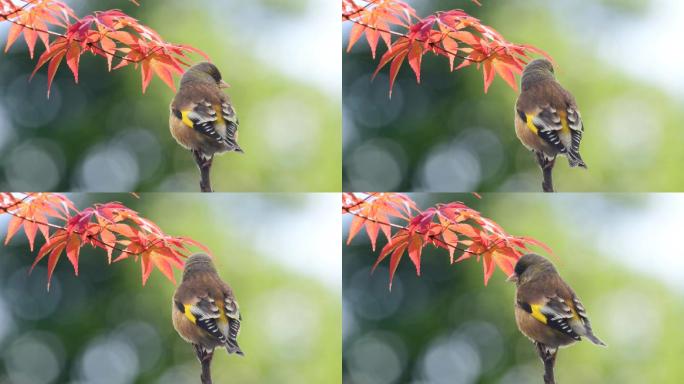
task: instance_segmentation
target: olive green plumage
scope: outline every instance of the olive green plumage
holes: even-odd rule
[[[174,327],[182,338],[193,345],[200,360],[212,355],[214,349],[224,347],[228,352],[244,355],[237,342],[242,319],[237,301],[231,287],[220,278],[209,255],[197,254],[188,258],[185,265],[182,280],[173,296],[172,317]]]
[[[517,324],[521,332],[534,342],[541,345],[550,350],[555,350],[560,347],[568,345],[585,338],[598,345],[606,346],[593,332],[587,313],[582,303],[573,290],[561,277],[552,263],[544,257],[534,254],[527,254],[520,258],[515,265],[514,273],[508,280],[516,282],[515,315]]]
[[[179,91],[171,102],[169,122],[171,134],[181,146],[192,151],[198,159],[210,162],[215,154],[233,151],[243,153],[242,148],[238,144],[238,130],[239,122],[234,108],[229,98],[222,90],[229,86],[222,78],[220,71],[213,63],[203,62],[193,66],[187,70],[181,78]]]
[[[570,167],[587,167],[580,154],[580,145],[584,129],[583,122],[575,98],[556,80],[552,63],[545,59],[537,59],[529,63],[523,71],[521,83],[521,92],[516,102],[514,119],[515,123],[516,134],[525,147],[551,162],[559,155],[567,157]]]

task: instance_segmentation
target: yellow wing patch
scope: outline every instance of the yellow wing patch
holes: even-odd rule
[[[541,311],[541,309],[542,305],[537,304],[533,304],[531,305],[530,306],[532,311],[531,313],[532,317],[533,317],[538,320],[544,324],[547,324],[548,319],[547,318]]]
[[[224,307],[222,303],[218,303],[217,308],[218,306],[219,312],[219,317],[218,322],[221,323],[226,323],[228,320],[224,310]]]
[[[561,122],[562,127],[561,132],[564,133],[569,134],[570,132],[570,130],[567,119],[567,113],[564,111],[559,111],[559,115]]]
[[[530,114],[526,114],[526,123],[528,127],[535,135],[538,133],[538,129],[537,128],[533,123],[534,115]]]
[[[223,113],[221,105],[216,105],[213,107],[216,114],[218,123],[222,123],[224,122]]]
[[[196,318],[191,312],[191,306],[189,305],[184,305],[184,313],[187,318],[194,324],[196,324]]]
[[[189,119],[188,114],[192,111],[187,110],[185,111],[181,111],[182,121],[184,124],[191,128],[194,128],[194,123]]]

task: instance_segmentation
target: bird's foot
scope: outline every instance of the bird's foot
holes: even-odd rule
[[[195,350],[196,356],[200,363],[203,363],[207,361],[211,361],[211,360],[213,356],[213,350],[208,350],[201,346],[196,344],[192,344]]]
[[[213,156],[207,157],[201,152],[199,151],[193,150],[192,149],[193,157],[197,165],[200,170],[211,167],[213,159]]]

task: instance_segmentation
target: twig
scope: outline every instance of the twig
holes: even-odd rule
[[[435,235],[427,235],[432,240],[438,242],[449,248],[476,256],[481,255],[487,252],[497,246],[501,243],[506,241],[506,239],[500,239],[496,241],[488,247],[481,252],[475,252],[467,250],[446,242]],[[357,212],[352,211],[347,207],[343,207],[344,211],[350,214],[364,219],[381,225],[387,225],[399,229],[408,231],[408,227],[393,223],[380,221],[376,219],[370,218]],[[426,233],[416,230],[415,229],[414,233],[419,234],[424,234]]]
[[[3,19],[11,23],[36,32],[45,33],[58,38],[67,39],[66,35],[61,33],[45,29],[36,28],[36,27],[24,24],[16,20],[10,18],[12,15],[21,11],[28,5],[32,3],[32,0],[23,6],[7,14],[0,14],[0,19]],[[113,52],[108,51],[90,42],[86,42],[87,46],[99,51],[106,55],[110,55],[117,58],[130,63],[139,63],[145,60],[164,47],[159,46],[155,47],[148,53],[137,59],[131,59]],[[71,41],[78,42],[82,42],[84,41],[76,38],[71,38]]]
[[[198,151],[192,150],[193,156],[196,163],[200,172],[200,188],[201,192],[213,192],[211,185],[210,174],[212,164],[213,160],[213,155],[210,159],[205,159],[202,154]]]
[[[201,380],[202,384],[212,384],[211,369],[211,363],[213,356],[214,355],[209,355],[211,356],[205,359],[201,362],[202,371],[201,378]]]
[[[211,369],[211,364],[213,357],[213,350],[210,351],[205,349],[201,346],[196,344],[193,344],[197,358],[201,364],[202,372],[200,378],[202,384],[212,384]]]
[[[29,222],[34,224],[47,226],[51,228],[66,231],[66,227],[51,223],[39,221],[34,219],[21,216],[9,210],[20,204],[14,203],[6,207],[0,206],[0,212],[4,212],[12,216]],[[108,247],[114,250],[134,256],[142,254],[163,240],[164,239],[157,239],[145,247],[139,252],[133,252],[120,248],[115,245],[109,244],[97,238],[96,235],[88,235],[87,238],[106,247]],[[78,235],[83,235],[83,233],[77,230],[72,230],[72,233]],[[23,203],[30,195],[26,195],[23,199],[19,200],[19,203]]]
[[[555,164],[555,159],[548,160],[545,155],[539,152],[536,152],[537,161],[539,165],[543,175],[542,188],[543,192],[554,192],[553,180],[552,175],[553,168]]]
[[[435,42],[417,38],[410,38],[407,34],[383,28],[368,24],[345,14],[341,16],[346,20],[351,22],[379,32],[386,33],[399,37],[410,39],[417,42],[424,43],[432,47],[454,57],[477,64],[485,61],[495,55],[500,51],[507,48],[503,46],[498,46],[487,55],[479,59],[475,59],[465,56],[464,56],[440,46],[439,45],[440,42]]]
[[[534,343],[536,344],[538,354],[544,365],[544,374],[543,378],[545,384],[555,384],[555,379],[554,370],[557,353],[559,349],[550,349],[542,344],[538,343]]]

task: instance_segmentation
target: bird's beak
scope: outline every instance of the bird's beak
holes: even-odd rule
[[[227,83],[223,80],[221,80],[219,84],[219,88],[223,89],[231,87],[229,86],[231,85]]]
[[[508,282],[512,282],[517,283],[518,281],[518,275],[514,273],[512,275],[508,277],[506,281]]]

